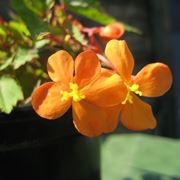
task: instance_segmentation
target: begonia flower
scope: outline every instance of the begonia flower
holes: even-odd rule
[[[119,106],[120,101],[122,101],[125,94],[127,93],[121,79],[118,75],[114,73],[110,73],[108,70],[102,69],[98,58],[93,51],[85,51],[79,54],[74,61],[72,57],[68,52],[61,50],[49,57],[47,65],[47,69],[49,76],[52,80],[52,82],[48,82],[43,84],[34,91],[32,97],[32,105],[37,114],[44,118],[51,120],[52,119],[56,119],[62,116],[72,105],[73,118],[73,122],[78,131],[82,134],[91,137],[101,135],[99,134],[110,132],[116,128],[118,122]]]
[[[170,70],[168,66],[160,62],[149,64],[142,68],[136,75],[132,75],[134,67],[134,59],[125,41],[112,40],[107,43],[105,50],[105,54],[108,59],[114,66],[114,68],[119,76],[122,78],[127,89],[127,93],[122,102],[123,106],[124,105],[121,111],[121,120],[123,125],[129,129],[134,130],[142,130],[151,129],[155,128],[156,124],[156,120],[152,112],[151,106],[141,100],[138,96],[152,97],[156,97],[161,96],[169,90],[172,84],[172,75]]]

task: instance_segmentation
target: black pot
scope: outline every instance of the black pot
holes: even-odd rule
[[[17,179],[22,180],[75,180],[100,180],[100,157],[99,140],[96,138],[88,138],[80,135],[75,129],[72,123],[71,110],[58,120],[50,121],[45,120],[37,116],[31,108],[32,107],[22,107],[24,108],[19,108],[13,111],[10,115],[0,114],[0,180],[7,180]]]

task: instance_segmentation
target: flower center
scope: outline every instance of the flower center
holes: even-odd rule
[[[75,83],[71,83],[70,81],[69,86],[70,90],[71,90],[70,92],[66,91],[60,91],[61,96],[62,94],[61,101],[66,101],[70,99],[71,98],[74,100],[72,101],[78,102],[82,100],[83,99],[85,99],[85,95],[80,92],[79,89],[78,85]]]
[[[127,101],[132,104],[133,102],[133,98],[132,93],[134,93],[140,96],[142,96],[142,93],[139,89],[139,85],[138,84],[134,84],[130,86],[126,85],[126,86],[128,90],[125,100],[121,103],[124,104],[126,104]]]

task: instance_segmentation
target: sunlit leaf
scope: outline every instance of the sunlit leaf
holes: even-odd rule
[[[6,37],[6,32],[3,26],[1,24],[0,26],[0,36],[4,37],[5,35]]]
[[[80,31],[78,27],[74,26],[73,25],[71,31],[72,29],[72,34],[74,38],[82,44],[84,45],[88,45],[86,44],[88,43],[84,36]]]
[[[180,166],[178,158],[180,147],[180,142],[178,139],[168,138],[157,136],[145,134],[138,134],[126,132],[127,133],[122,133],[122,129],[119,134],[114,135],[106,136],[102,144],[101,149],[101,174],[103,180],[180,180]]]
[[[38,58],[39,57],[37,49],[27,49],[23,47],[19,47],[17,50],[16,56],[15,56],[14,60],[13,64],[14,62],[14,68],[17,69],[21,66],[28,62],[32,61],[34,58]]]
[[[64,0],[68,9],[74,13],[87,18],[93,21],[97,22],[101,24],[106,25],[118,20],[116,19],[112,16],[108,14],[103,10],[98,2],[100,1],[93,1],[95,0],[90,1],[86,0],[81,3],[82,0],[75,0],[77,1],[69,0]],[[136,33],[141,34],[141,31],[137,28],[126,23],[122,22],[121,22],[124,26],[126,31],[132,32]]]
[[[41,32],[43,33],[39,33],[36,37],[37,42],[38,41],[43,39],[45,37],[51,34],[50,32]]]
[[[39,49],[45,46],[49,43],[49,40],[47,39],[41,39],[43,40],[39,40],[35,42],[35,48]]]
[[[96,8],[87,6],[88,7],[76,6],[68,5],[68,9],[73,12],[77,14],[85,17],[91,20],[105,25],[108,24],[109,24],[115,21],[115,19],[103,11]]]
[[[18,0],[13,0],[11,1],[13,9],[20,15],[22,19],[26,24],[30,32],[33,37],[37,35],[42,32],[47,32],[48,30],[48,25],[44,22],[32,11],[26,6],[25,0],[22,0],[21,2]]]
[[[11,31],[15,32],[15,33],[20,35],[21,36],[25,36],[23,35],[28,36],[30,36],[30,33],[26,26],[23,22],[11,21],[8,23],[8,27],[9,27]]]
[[[91,6],[100,8],[100,1],[98,0],[63,0],[64,3],[69,5],[74,6],[86,7]]]
[[[51,7],[52,7],[53,3],[54,5],[54,0],[37,0],[39,1],[35,0],[24,0],[24,2],[26,6],[27,7],[36,14],[40,16],[42,16],[45,12],[45,11]]]
[[[12,56],[10,57],[4,61],[5,62],[1,65],[0,66],[0,71],[4,70],[5,69],[12,64],[14,57],[15,56]]]
[[[0,60],[3,59],[5,59],[7,56],[7,52],[3,51],[0,50]]]
[[[10,113],[15,105],[16,105],[19,100],[23,100],[23,94],[20,86],[19,85],[12,77],[8,76],[3,76],[1,77],[0,78],[0,109],[1,111],[6,113]]]

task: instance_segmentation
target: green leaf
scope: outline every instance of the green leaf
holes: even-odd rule
[[[79,28],[75,27],[77,26],[72,26],[71,30],[72,32],[73,37],[82,44],[85,45],[87,45],[88,42],[87,41],[82,33],[80,32]]]
[[[18,0],[13,0],[11,1],[13,9],[20,15],[22,19],[26,24],[30,32],[33,37],[37,35],[42,32],[47,32],[48,30],[48,25],[42,20],[32,11],[28,8],[26,3],[25,0],[20,1]]]
[[[119,20],[116,19],[112,16],[106,13],[101,7],[99,3],[99,0],[98,2],[94,2],[94,0],[89,1],[87,0],[82,2],[82,0],[75,0],[77,1],[69,0],[64,0],[65,4],[67,5],[68,9],[74,13],[84,17],[101,24],[106,25]],[[137,28],[126,23],[122,22],[124,26],[126,31],[131,32],[138,33],[136,34],[141,34],[142,32]]]
[[[3,76],[1,77],[0,78],[0,109],[1,111],[6,113],[10,113],[15,105],[16,105],[19,100],[23,100],[23,94],[21,88],[18,84],[12,77],[8,76]]]
[[[18,36],[25,36],[23,35],[28,36],[30,36],[30,33],[26,26],[23,22],[10,21],[8,25],[8,26],[10,29],[12,31],[16,34],[18,34]]]
[[[49,40],[47,39],[40,39],[42,40],[37,40],[35,43],[35,48],[39,49],[42,48],[48,44],[49,44]]]
[[[43,33],[39,33],[36,37],[36,41],[42,40],[43,39],[47,36],[51,34],[50,32],[41,32]]]
[[[12,64],[14,57],[15,56],[12,56],[7,59],[5,61],[1,66],[0,64],[0,71],[4,70],[5,69],[10,65]]]
[[[73,6],[88,7],[89,6],[93,7],[91,6],[98,8],[100,8],[101,7],[100,2],[99,0],[62,0],[64,1],[61,0],[63,3]]]
[[[6,58],[7,56],[7,52],[5,51],[1,51],[0,49],[0,61],[2,58],[2,60]]]
[[[69,3],[68,8],[69,10],[77,14],[85,17],[93,21],[106,25],[111,23],[117,20],[115,20],[115,19],[106,13],[102,10],[92,7],[86,6],[85,7],[79,6],[74,6],[70,4]]]
[[[54,3],[54,0],[37,0],[39,1],[35,0],[24,0],[25,5],[32,11],[36,14],[40,16],[42,16],[47,9],[51,8]]]
[[[14,68],[17,69],[21,66],[28,62],[32,61],[33,58],[37,58],[39,57],[37,49],[27,49],[23,47],[19,47],[17,50],[16,56],[15,56],[14,60],[13,64],[14,62]]]
[[[6,36],[6,32],[3,26],[1,24],[0,27],[0,36],[5,37]]]
[[[73,6],[87,7],[90,6],[96,7],[100,7],[100,5],[99,0],[64,0],[65,3],[70,5]]]
[[[132,180],[171,180],[180,179],[180,165],[178,157],[180,149],[180,140],[155,136],[144,134],[139,134],[133,133],[131,134],[118,134],[106,136],[106,138],[103,143],[102,147],[101,156],[102,163],[101,170],[102,180],[108,180],[110,179],[115,180],[123,180],[127,179]]]

